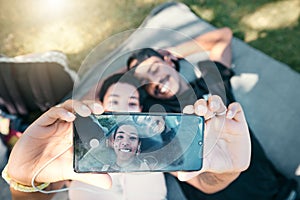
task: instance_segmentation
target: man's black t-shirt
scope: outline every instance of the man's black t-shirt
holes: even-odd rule
[[[252,132],[250,130],[251,144],[252,148],[250,165],[248,169],[242,173],[236,180],[223,190],[214,194],[205,194],[187,183],[176,180],[181,187],[187,199],[204,199],[215,200],[219,199],[240,200],[254,200],[262,200],[281,199],[288,195],[286,188],[290,181],[278,172],[265,154],[260,144]],[[221,96],[226,105],[227,105],[234,101],[234,97],[231,90],[230,79],[234,73],[229,69],[219,63],[216,63],[209,61],[197,63],[203,77],[189,83],[190,88],[182,94],[167,100],[162,100],[149,97],[143,104],[143,111],[146,112],[150,111],[159,112],[163,111],[170,112],[181,112],[186,105],[193,105],[197,99],[204,98],[208,95],[217,95]],[[217,69],[217,73],[214,69]]]

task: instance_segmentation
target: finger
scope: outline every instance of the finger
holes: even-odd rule
[[[177,176],[180,181],[187,181],[197,176],[202,172],[200,171],[196,171],[194,172],[179,172],[178,171]]]
[[[220,97],[216,95],[213,95],[209,97],[208,102],[208,107],[211,112],[216,113],[217,117],[218,116],[226,114],[227,109],[222,100],[221,97]]]
[[[40,117],[36,120],[36,123],[41,126],[48,126],[54,123],[58,120],[63,120],[69,122],[71,122],[75,120],[75,115],[66,109],[65,109],[61,107],[53,107],[50,109]]]
[[[240,121],[245,120],[245,118],[243,110],[240,104],[236,102],[233,102],[235,103],[231,103],[228,107],[228,110],[226,116],[226,118],[231,119],[235,119],[233,120]]]
[[[196,114],[200,116],[205,116],[208,110],[207,105],[207,104],[206,100],[202,99],[200,99],[196,101],[194,105],[195,114]]]
[[[195,114],[199,115],[200,116],[204,116],[205,120],[207,120],[213,117],[214,117],[215,113],[209,110],[208,108],[207,101],[203,99],[199,99],[199,101],[198,99],[194,105]]]
[[[183,112],[185,114],[194,114],[194,106],[192,105],[188,105],[184,107]]]
[[[56,106],[56,107],[63,108],[69,111],[70,112],[74,113],[75,112],[74,109],[74,104],[75,100],[67,99],[69,100],[67,100],[64,102]]]
[[[102,102],[98,102],[91,100],[83,100],[83,103],[89,107],[89,109],[93,112],[91,113],[98,114],[102,114],[104,111],[104,109],[101,103]]]
[[[72,101],[67,101],[61,105],[63,106],[61,107],[67,108],[69,110],[73,110],[73,112],[75,112],[81,116],[86,117],[90,115],[92,111],[91,110],[89,107],[82,102],[74,100],[70,100]]]
[[[74,112],[80,115],[81,116],[86,117],[90,115],[91,113],[91,111],[89,107],[82,102],[75,100],[68,100],[66,101],[62,104],[59,106],[66,109],[70,111],[70,112]]]
[[[71,180],[75,180],[79,181],[102,188],[107,189],[111,188],[112,182],[111,177],[107,174],[93,174],[79,173],[75,173],[75,171],[72,175]]]

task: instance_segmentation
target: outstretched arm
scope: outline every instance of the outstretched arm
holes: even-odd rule
[[[177,46],[169,48],[168,49],[170,52],[179,57],[185,57],[194,53],[201,51],[208,51],[210,52],[209,56],[212,61],[217,61],[223,64],[227,67],[231,67],[232,54],[231,49],[232,31],[228,27],[224,27],[224,28],[217,29],[198,36],[192,40],[181,44]]]
[[[214,95],[210,97],[207,102],[203,99],[198,100],[194,105],[188,106],[183,111],[190,114],[194,113],[205,117],[206,121],[205,125],[204,142],[203,168],[199,171],[190,173],[184,172],[178,172],[177,175],[180,181],[187,181],[187,182],[205,193],[215,193],[225,188],[237,178],[241,172],[247,169],[250,163],[251,149],[250,135],[245,117],[241,105],[237,102],[230,104],[227,109],[219,96]]]
[[[29,126],[22,136],[15,145],[12,151],[7,165],[8,173],[13,182],[19,183],[25,186],[31,187],[31,182],[35,173],[45,165],[50,159],[59,154],[62,153],[60,156],[51,162],[40,171],[35,180],[36,186],[46,182],[51,183],[47,190],[55,188],[59,188],[59,184],[52,184],[65,180],[77,180],[98,186],[106,188],[110,187],[111,183],[110,177],[106,174],[78,174],[73,171],[72,163],[73,157],[73,149],[69,148],[72,144],[72,138],[73,128],[72,123],[75,119],[74,113],[77,113],[82,116],[89,116],[91,113],[100,114],[104,111],[101,105],[86,101],[85,103],[77,101],[69,100],[58,106],[54,107],[45,113]],[[42,197],[46,199],[52,197],[49,195],[45,195],[38,192],[25,193],[17,191],[11,188],[13,199],[41,199]]]

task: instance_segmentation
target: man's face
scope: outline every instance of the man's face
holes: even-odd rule
[[[161,116],[138,116],[136,119],[136,123],[140,125],[145,131],[147,137],[150,137],[157,134],[161,134],[165,129],[165,121],[163,117]]]
[[[168,99],[176,95],[180,88],[180,76],[178,72],[171,66],[158,57],[152,56],[141,63],[136,67],[134,75],[141,80],[142,84],[146,84],[146,91],[152,96],[156,98],[163,99]]]

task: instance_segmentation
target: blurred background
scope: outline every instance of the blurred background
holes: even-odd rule
[[[167,1],[159,0],[56,0],[0,0],[0,54],[11,57],[31,53],[38,53],[51,50],[59,50],[66,54],[68,58],[70,68],[77,70],[90,51],[100,43],[114,34],[131,29],[137,28],[153,8]],[[249,1],[243,0],[182,0],[178,2],[184,3],[189,6],[194,13],[216,27],[228,26],[233,30],[234,36],[240,39],[270,56],[290,66],[294,70],[300,73],[300,27],[299,23],[300,9],[300,0],[253,0]],[[11,199],[8,190],[8,186],[0,177],[0,199]],[[58,199],[64,199],[59,196]]]
[[[130,29],[137,28],[154,7],[164,2],[163,0],[112,0],[108,1],[104,0],[12,0],[0,0],[0,53],[9,56],[15,56],[30,53],[42,52],[49,50],[59,50],[63,52],[67,55],[70,67],[75,70],[79,68],[81,63],[91,50],[95,47],[102,41],[114,34]],[[300,6],[300,0],[254,0],[250,1],[240,0],[180,0],[190,7],[197,15],[213,25],[217,27],[228,26],[233,30],[234,36],[241,39],[250,45],[264,52],[270,56],[288,65],[293,69],[300,72],[300,58],[299,54],[300,42],[300,28],[299,24]]]

